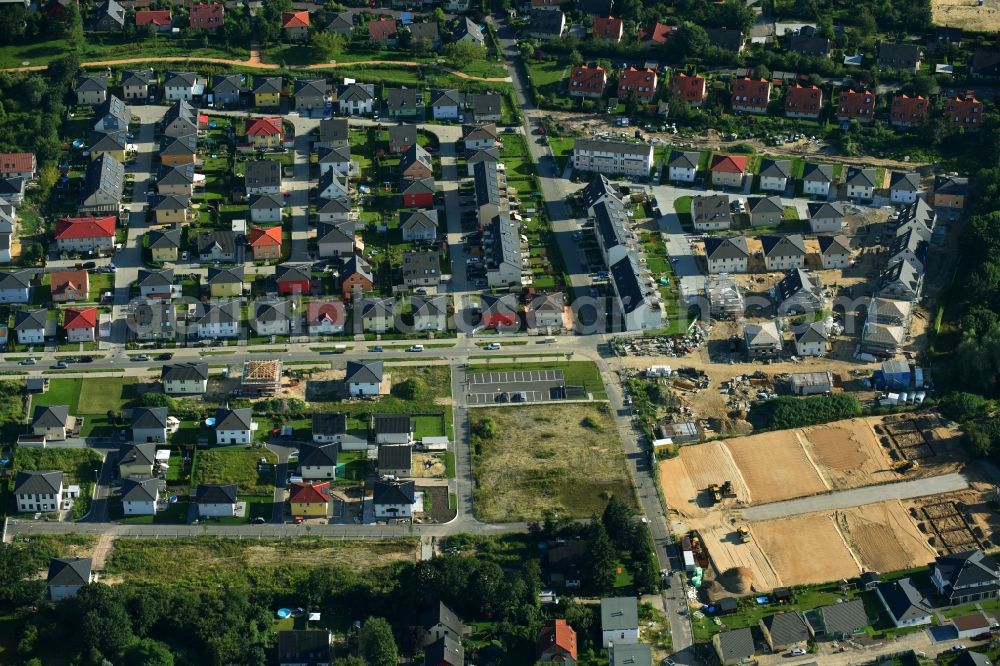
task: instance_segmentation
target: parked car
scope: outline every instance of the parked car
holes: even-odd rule
[[[499,343],[489,343],[483,348],[486,350],[491,351],[496,350],[500,350],[501,348],[501,344]]]
[[[407,349],[407,352],[423,352],[425,347],[421,344],[415,344],[417,345],[413,345]]]
[[[37,362],[35,358],[31,357],[19,361],[19,365],[35,365]]]
[[[156,356],[156,360],[168,360],[172,359],[173,355],[174,354],[167,352],[169,353],[163,353]]]
[[[384,351],[383,346],[379,345],[376,345],[370,350],[375,353],[380,353]]]
[[[68,367],[68,364],[64,361],[59,361],[57,362],[51,366],[51,368],[56,369],[64,369]]]
[[[142,362],[151,360],[150,359],[150,357],[146,354],[141,354],[131,358],[134,361],[138,361]]]

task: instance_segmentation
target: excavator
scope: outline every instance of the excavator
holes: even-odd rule
[[[751,535],[749,529],[745,526],[740,526],[736,529],[742,543],[748,543],[751,539]]]
[[[919,462],[915,460],[903,460],[893,464],[893,470],[900,473],[903,473],[915,470],[919,468]]]

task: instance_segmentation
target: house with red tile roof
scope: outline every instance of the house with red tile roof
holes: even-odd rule
[[[290,487],[288,503],[290,511],[293,516],[312,517],[327,517],[329,501],[329,482],[316,483],[294,482]]]
[[[282,16],[282,25],[286,38],[293,41],[305,41],[309,37],[310,16],[308,11],[298,11],[294,12],[285,12]]]
[[[742,187],[747,168],[748,160],[747,156],[739,155],[726,155],[718,154],[712,157],[710,168],[713,186],[738,188]]]
[[[559,663],[575,663],[577,656],[577,638],[576,633],[567,623],[565,619],[552,619],[547,621],[539,631],[536,644],[537,661]]]
[[[876,96],[872,91],[865,90],[857,91],[852,88],[840,90],[836,103],[836,118],[840,121],[845,121],[855,119],[862,123],[869,123],[873,121],[875,112]]]
[[[570,96],[576,97],[595,98],[602,98],[607,82],[607,73],[602,67],[598,66],[591,67],[587,65],[580,65],[572,69],[568,83],[568,89]]]
[[[944,102],[943,115],[949,123],[962,127],[967,131],[978,131],[983,121],[984,104],[975,97],[974,93],[969,93],[964,96],[957,96]]]
[[[192,29],[207,29],[212,30],[220,28],[224,25],[224,17],[225,9],[223,4],[219,2],[212,2],[205,4],[194,4],[190,6],[189,13],[189,24]]]
[[[785,116],[795,118],[818,118],[822,110],[823,100],[823,90],[816,86],[804,86],[796,84],[787,88],[785,98]]]
[[[735,80],[731,96],[731,107],[734,112],[742,112],[766,115],[771,91],[771,83],[764,78],[754,79],[747,77],[740,77]]]
[[[398,36],[396,21],[391,18],[381,18],[371,21],[367,24],[370,41],[377,42],[389,46],[395,46]]]
[[[58,303],[62,302],[85,301],[89,300],[89,273],[85,270],[75,270],[71,271],[56,271],[49,274],[52,301]]]
[[[594,18],[592,32],[594,39],[610,40],[617,43],[622,39],[624,25],[622,19],[609,16],[605,17],[598,16]]]
[[[65,218],[57,220],[54,238],[58,250],[66,252],[81,252],[109,250],[114,246],[116,216],[111,216],[95,217]]]
[[[96,307],[87,307],[85,308],[68,308],[64,311],[63,326],[68,342],[91,342],[95,340],[95,333],[97,325],[98,312]]]
[[[248,241],[254,261],[279,259],[281,255],[282,235],[282,226],[272,226],[270,227],[255,227],[251,228],[248,236]]]
[[[677,26],[666,25],[658,22],[652,22],[643,28],[639,34],[639,41],[648,48],[656,48],[665,45],[670,36],[679,29]]]
[[[637,97],[644,100],[650,100],[655,96],[657,84],[657,72],[651,68],[637,69],[633,67],[629,67],[620,73],[617,91],[618,97],[624,99],[633,94]]]
[[[282,119],[279,117],[270,117],[268,118],[257,118],[249,121],[246,132],[247,138],[247,142],[258,149],[266,149],[279,147],[282,143],[283,137]]]
[[[157,31],[170,31],[172,27],[172,18],[170,10],[140,10],[135,12],[135,26],[142,27],[147,25],[151,25],[155,27]]]
[[[34,178],[37,165],[34,153],[23,152],[21,153],[0,153],[0,178],[9,178],[20,177],[26,180],[30,180]]]
[[[698,107],[702,106],[707,95],[707,88],[705,78],[697,74],[691,75],[682,72],[673,75],[671,79],[671,86],[674,92],[684,101],[693,106]]]
[[[927,118],[929,111],[929,101],[922,96],[911,97],[905,94],[898,94],[893,97],[890,107],[890,123],[897,127],[908,127],[921,124]]]

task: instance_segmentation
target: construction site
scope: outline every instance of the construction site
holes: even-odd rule
[[[689,567],[701,567],[707,598],[769,591],[777,587],[825,582],[856,576],[864,571],[890,571],[927,564],[936,554],[989,546],[997,522],[993,508],[995,493],[991,484],[968,482],[981,476],[968,462],[960,445],[960,432],[933,413],[853,419],[807,428],[766,433],[682,447],[677,457],[659,462],[660,483],[670,509],[674,532],[687,536]],[[963,490],[908,499],[895,499],[896,483],[926,481],[931,489],[941,479]],[[843,492],[866,490],[857,498],[839,499]]]

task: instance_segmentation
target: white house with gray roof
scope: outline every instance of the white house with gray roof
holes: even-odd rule
[[[747,197],[747,209],[750,220],[751,227],[768,226],[776,226],[781,223],[784,209],[781,199],[777,196],[769,196],[765,197]]]
[[[760,189],[766,191],[783,192],[787,186],[788,180],[791,174],[791,160],[781,160],[765,159],[761,161],[759,175],[759,181]]]
[[[49,598],[54,601],[76,596],[80,589],[94,580],[91,558],[75,557],[73,558],[53,558],[50,562],[47,577],[47,583]]]
[[[349,361],[344,382],[350,397],[377,396],[382,395],[385,376],[383,362],[379,361]]]
[[[39,309],[34,311],[20,310],[16,311],[14,328],[18,343],[31,345],[38,344],[44,344],[46,336],[53,334],[55,329],[55,320],[50,326],[48,317],[49,309]]]
[[[743,331],[744,343],[747,354],[751,359],[776,356],[782,351],[784,340],[779,320],[759,324],[751,323],[744,324]]]
[[[231,409],[227,408],[221,408],[216,411],[216,444],[221,445],[245,445],[253,442],[253,433],[257,424],[252,421],[252,410],[248,408]]]
[[[847,192],[847,198],[868,201],[873,199],[876,186],[876,170],[872,168],[867,168],[849,167],[846,180]]]
[[[465,105],[465,95],[463,91],[452,89],[434,91],[431,96],[431,100],[430,104],[432,112],[432,116],[434,120],[441,120],[454,121],[461,120],[462,116],[462,110]]]
[[[145,515],[155,515],[159,498],[162,481],[157,478],[146,478],[142,479],[130,477],[123,479],[121,497],[124,514],[128,516]]]
[[[639,630],[638,605],[636,597],[617,597],[602,599],[600,604],[602,639],[602,646],[606,648],[613,644],[620,645],[635,644],[639,642]]]
[[[829,332],[824,322],[813,322],[793,328],[793,334],[797,356],[822,356],[826,354],[829,340]]]
[[[403,240],[407,242],[433,242],[437,236],[438,222],[438,212],[435,208],[426,210],[400,211],[400,225]]]
[[[32,283],[38,273],[33,270],[21,270],[19,271],[10,271],[0,272],[0,303],[28,303],[30,300],[30,291]]]
[[[203,394],[207,391],[208,373],[208,364],[203,362],[181,362],[162,366],[161,379],[165,393],[172,395],[192,395]]]
[[[140,407],[132,409],[130,423],[133,442],[158,443],[164,443],[167,439],[167,421],[168,411],[166,407]]]
[[[890,183],[889,187],[890,199],[893,203],[908,204],[914,203],[918,198],[920,187],[920,175],[915,172],[899,172],[893,171],[890,176]]]
[[[22,471],[17,473],[15,478],[13,494],[15,498],[18,512],[52,512],[69,508],[72,504],[72,497],[64,497],[63,472],[59,471]],[[80,489],[76,487],[76,494]]]
[[[642,177],[648,177],[653,165],[654,146],[648,144],[587,139],[579,139],[574,143],[572,160],[574,169],[607,175],[619,174]]]
[[[705,239],[705,252],[709,274],[730,273],[747,273],[750,254],[747,240],[744,236],[726,237],[718,237],[712,236]]]
[[[847,212],[845,206],[842,202],[837,201],[833,202],[812,202],[808,204],[810,230],[814,233],[835,233],[842,230]]]
[[[765,266],[768,271],[783,271],[801,268],[805,265],[806,251],[803,236],[796,234],[781,236],[762,236],[760,240],[763,248]]]
[[[830,193],[830,188],[833,181],[833,166],[826,164],[821,164],[805,163],[803,170],[803,193],[810,196],[824,197],[828,197]]]
[[[668,179],[673,182],[679,182],[690,183],[695,181],[700,157],[700,153],[696,151],[679,151],[675,150],[671,152],[668,164]]]
[[[699,195],[691,198],[691,214],[693,227],[699,231],[715,231],[729,229],[732,223],[732,213],[728,196],[723,194],[716,194],[712,195]]]
[[[819,245],[821,264],[824,269],[847,268],[850,264],[851,252],[849,239],[842,235],[835,235],[833,236],[821,236],[817,239]]]
[[[337,103],[342,114],[355,116],[368,115],[373,113],[375,98],[374,84],[349,83],[341,87],[338,92]]]
[[[196,95],[200,95],[204,88],[204,84],[199,84],[196,73],[191,72],[167,72],[163,86],[164,94],[164,99],[169,102],[181,100],[189,101],[193,100]]]

